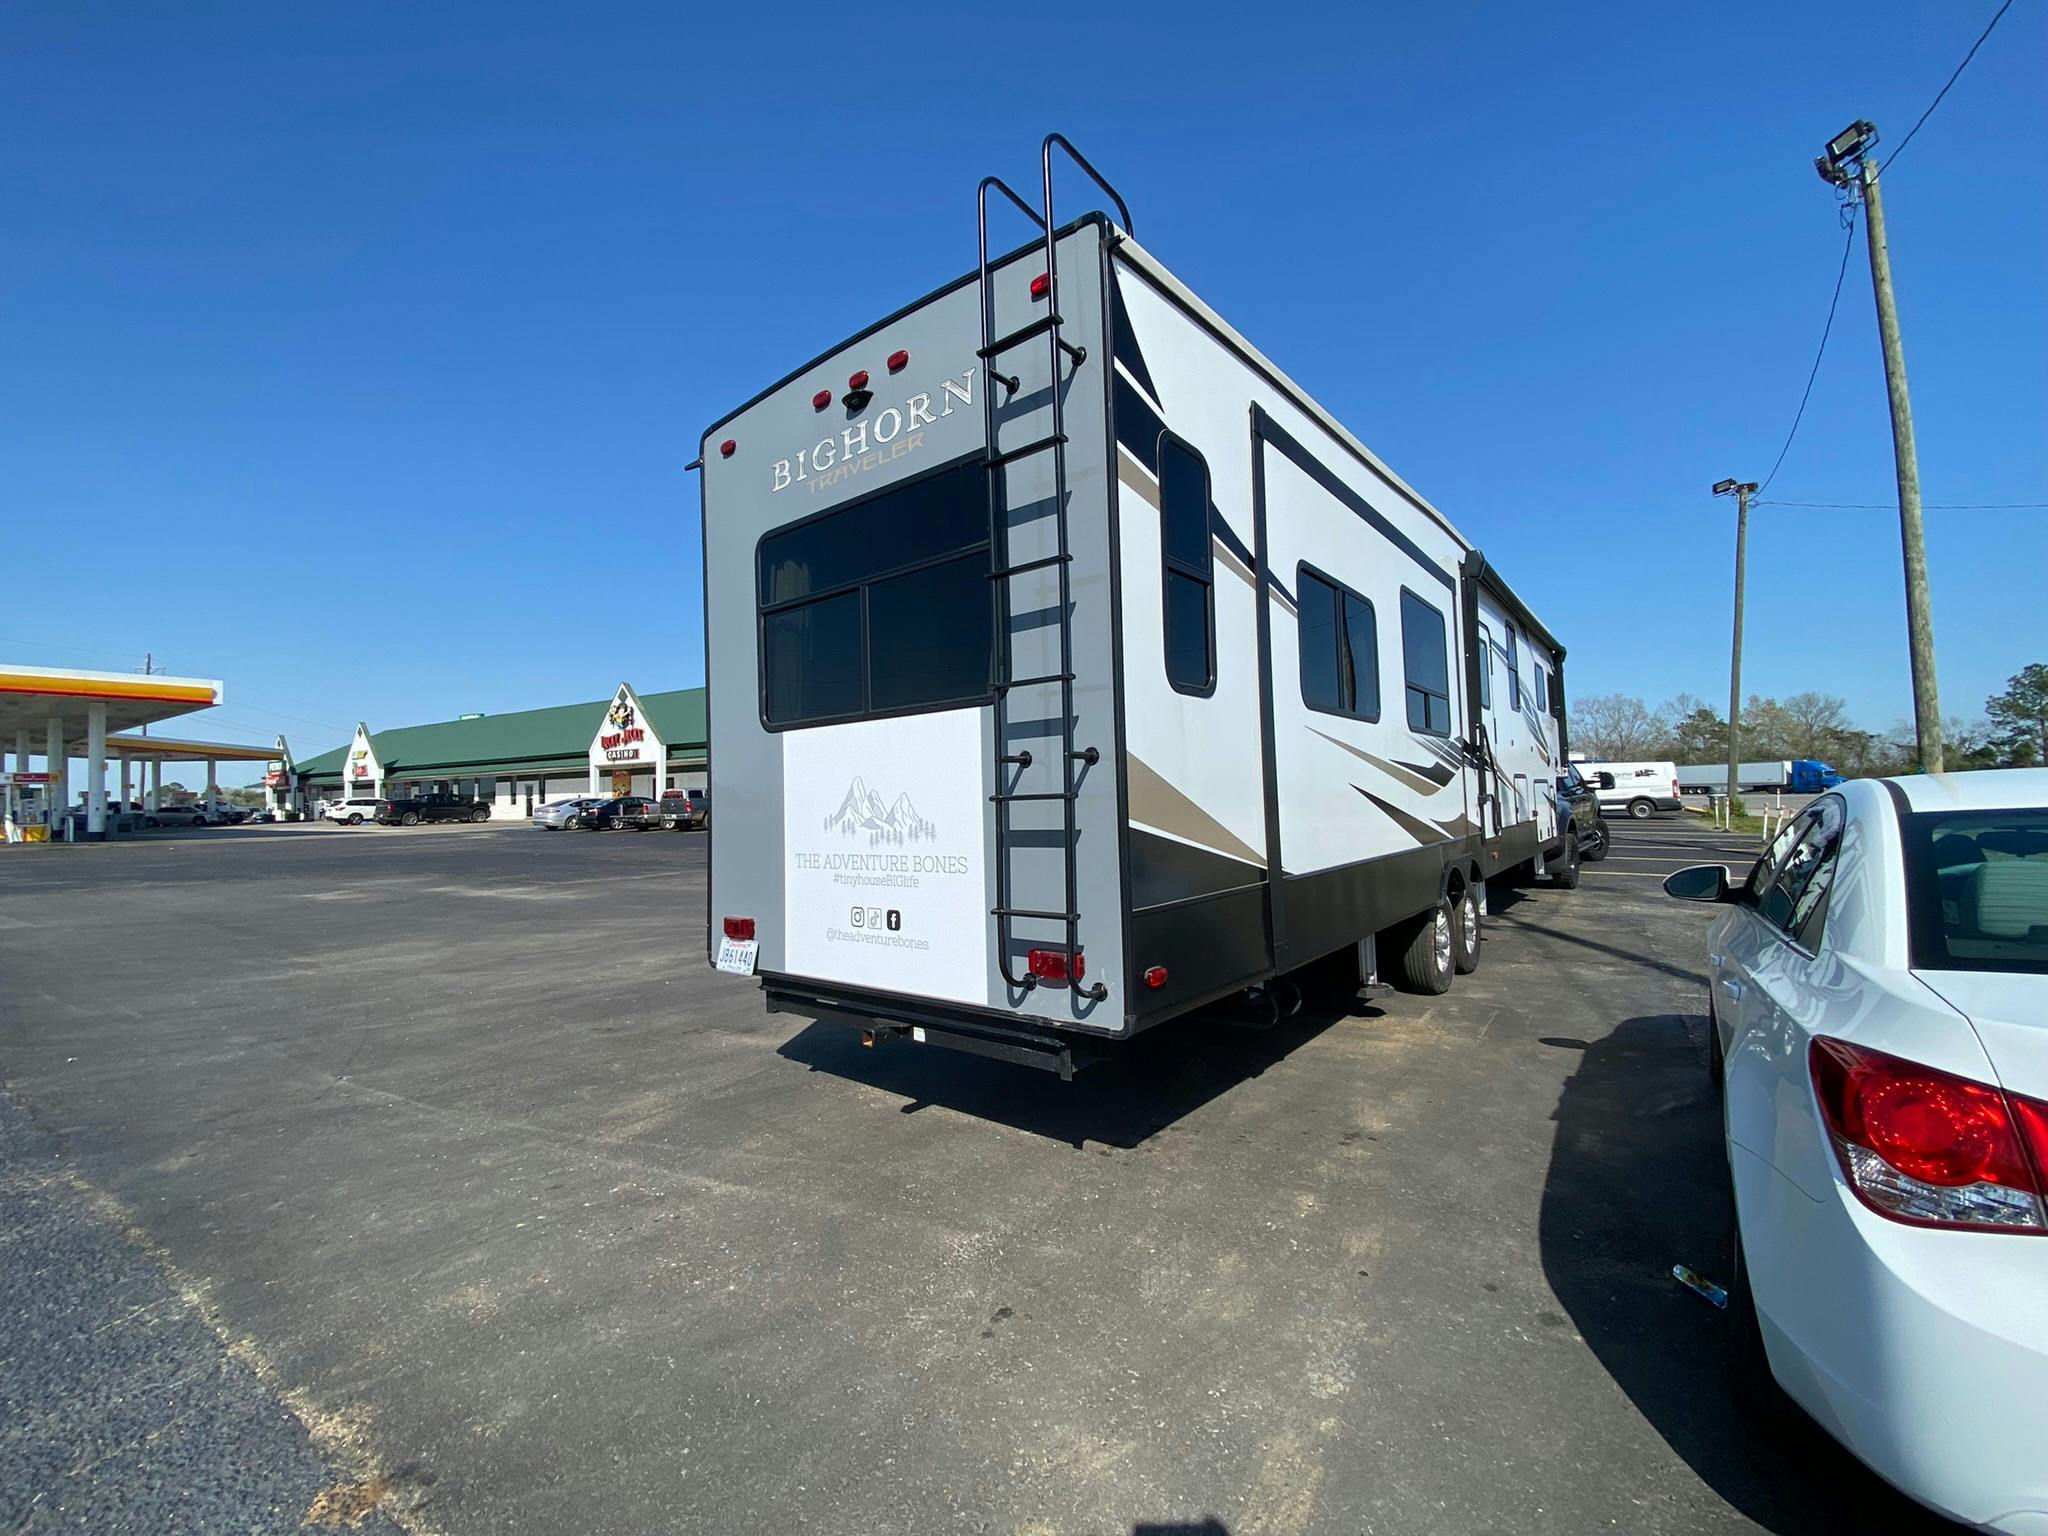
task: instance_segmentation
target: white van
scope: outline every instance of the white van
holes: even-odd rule
[[[1676,810],[1681,805],[1677,768],[1673,762],[1618,762],[1596,759],[1577,759],[1582,775],[1594,786],[1603,815],[1623,811],[1632,819],[1646,819],[1658,810]]]

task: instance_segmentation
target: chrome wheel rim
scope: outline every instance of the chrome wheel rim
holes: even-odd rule
[[[1435,917],[1434,947],[1436,964],[1440,971],[1448,969],[1452,962],[1452,927],[1448,912],[1440,906]]]
[[[1476,893],[1468,890],[1463,899],[1465,922],[1465,932],[1468,951],[1476,950],[1480,918],[1479,908]]]

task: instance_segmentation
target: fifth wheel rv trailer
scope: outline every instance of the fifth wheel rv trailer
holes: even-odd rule
[[[1276,1009],[1284,975],[1342,950],[1427,994],[1477,966],[1485,881],[1525,865],[1575,885],[1577,853],[1558,836],[1554,782],[1564,760],[1563,648],[1451,523],[1133,240],[1123,199],[1057,134],[1045,141],[1037,209],[994,177],[981,184],[978,267],[818,357],[708,428],[701,456],[712,829],[708,948],[715,965],[760,977],[769,1008],[1071,1072],[1109,1042],[1226,998]],[[1058,224],[1051,207],[1056,151],[1091,179],[1117,211]],[[1020,250],[990,252],[991,195],[1039,230]]]

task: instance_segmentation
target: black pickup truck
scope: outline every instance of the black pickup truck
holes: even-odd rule
[[[375,818],[382,825],[410,826],[429,821],[457,821],[484,822],[491,815],[489,803],[483,800],[444,794],[430,794],[420,797],[379,800]]]
[[[1557,816],[1577,838],[1580,858],[1588,862],[1606,858],[1610,846],[1610,833],[1602,814],[1598,798],[1598,788],[1613,788],[1613,776],[1596,770],[1597,780],[1589,782],[1581,773],[1577,764],[1568,762],[1565,773],[1557,778]]]

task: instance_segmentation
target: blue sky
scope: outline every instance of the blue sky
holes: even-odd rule
[[[302,755],[339,744],[358,717],[387,726],[701,681],[694,445],[705,424],[812,354],[972,265],[972,187],[989,170],[1027,178],[1046,129],[1066,131],[1121,185],[1146,244],[1454,518],[1568,643],[1572,691],[1725,697],[1732,517],[1709,483],[1768,471],[1805,380],[1843,243],[1833,196],[1809,166],[1822,141],[1863,115],[1896,145],[1992,13],[1993,4],[1366,7],[1106,6],[119,5],[23,3],[9,7],[0,193],[12,229],[0,249],[0,517],[13,535],[0,658],[39,665],[141,665],[226,679],[232,703],[191,732],[254,741],[284,730]],[[2020,0],[1885,183],[1927,501],[2048,503],[2048,207],[2042,166],[2048,7]],[[1760,692],[1833,691],[1878,730],[1910,709],[1896,515],[1777,506],[1753,518],[1745,682]],[[2039,599],[2048,511],[1929,512],[1929,545],[1944,706],[1965,715],[2048,645]],[[1893,494],[1890,438],[1867,268],[1858,236],[1834,338],[1773,500],[1885,503]]]

